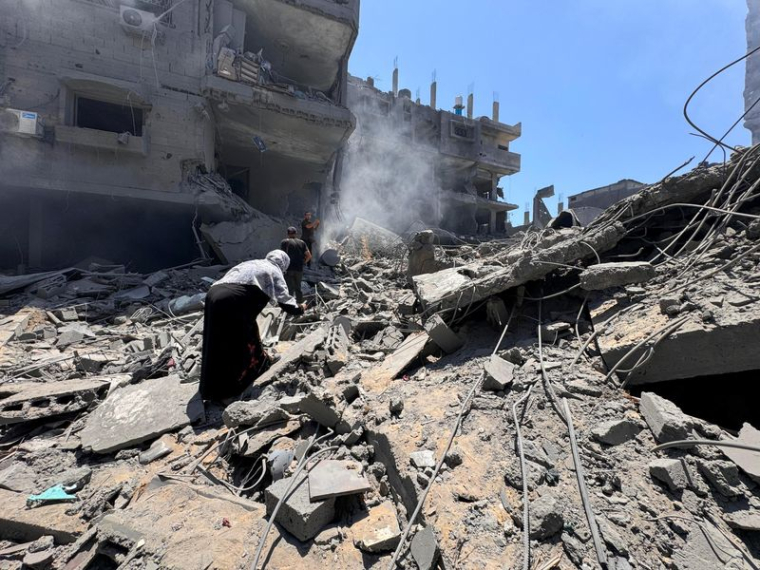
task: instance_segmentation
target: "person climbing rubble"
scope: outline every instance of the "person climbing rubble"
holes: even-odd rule
[[[306,244],[312,255],[315,255],[315,246],[316,248],[315,234],[321,223],[319,219],[312,221],[312,211],[307,211],[304,215],[301,225],[302,230],[301,234],[301,238]],[[311,261],[307,261],[307,267],[311,268]]]
[[[312,258],[312,254],[306,243],[302,240],[297,238],[297,229],[292,226],[287,229],[287,238],[281,242],[281,250],[288,254],[290,258],[290,264],[285,274],[285,280],[287,284],[289,293],[294,296],[299,304],[303,303],[302,281],[304,264],[310,263]]]
[[[276,301],[287,314],[300,315],[305,312],[305,305],[298,304],[288,290],[284,275],[290,265],[291,259],[284,251],[276,250],[268,253],[265,259],[246,261],[232,268],[219,280],[212,285],[206,297],[204,320],[200,394],[203,399],[225,402],[238,396],[259,376],[271,366],[273,359],[265,352],[260,336],[256,318],[271,300]]]

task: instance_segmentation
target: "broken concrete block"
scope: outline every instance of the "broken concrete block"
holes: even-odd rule
[[[735,497],[743,495],[738,469],[734,463],[727,461],[712,461],[698,460],[698,465],[700,473],[707,479],[710,484],[726,497]]]
[[[554,496],[550,494],[545,494],[530,503],[530,538],[534,540],[543,540],[552,536],[558,533],[563,529],[564,523],[564,518],[562,514],[562,507]],[[523,528],[522,509],[515,509],[511,514],[516,525]]]
[[[192,296],[187,295],[174,299],[169,302],[168,309],[172,315],[180,315],[196,311],[203,310],[204,306],[206,293],[199,293]]]
[[[689,484],[689,480],[684,463],[680,460],[674,459],[658,459],[649,463],[649,473],[653,478],[666,484],[671,491],[677,491],[686,489]]]
[[[389,406],[389,411],[394,415],[399,415],[403,411],[404,407],[404,400],[401,398],[395,397],[391,399]]]
[[[90,329],[86,325],[79,323],[74,323],[61,327],[59,330],[58,340],[56,346],[62,348],[73,344],[77,344],[81,342],[86,338],[94,338],[95,336]]]
[[[455,333],[451,329],[443,320],[440,315],[435,314],[425,323],[425,329],[428,334],[435,344],[439,346],[442,350],[448,354],[455,352],[461,348],[464,343],[460,337]]]
[[[760,513],[756,510],[743,510],[724,515],[723,517],[728,526],[734,529],[757,532],[760,531]]]
[[[316,286],[316,292],[322,299],[326,301],[339,299],[341,297],[341,293],[340,289],[332,286],[323,282],[318,282]]]
[[[103,393],[109,388],[112,377],[103,378],[79,379],[45,383],[26,382],[15,384],[5,384],[0,392],[0,425],[5,425],[68,414],[86,409],[97,399],[98,395]]]
[[[336,427],[341,418],[339,411],[339,406],[334,396],[326,391],[317,389],[310,394],[301,401],[300,406],[301,412],[306,414],[321,425],[330,428]]]
[[[277,404],[261,401],[254,400],[252,401],[237,401],[230,404],[224,411],[222,417],[226,426],[230,428],[236,428],[242,426],[256,426],[263,427],[284,421],[290,418],[289,414],[282,409]]]
[[[611,446],[622,444],[636,437],[642,428],[635,422],[629,419],[622,419],[603,422],[591,430],[592,436],[599,441]]]
[[[580,394],[595,397],[601,396],[603,392],[601,388],[584,380],[574,380],[567,383],[565,386],[570,393],[576,394]]]
[[[64,308],[53,311],[53,313],[60,321],[69,322],[78,321],[79,317],[76,308],[70,307],[68,308]]]
[[[366,552],[375,553],[393,550],[398,544],[401,534],[393,502],[386,501],[375,507],[370,508],[366,517],[353,524],[351,528],[354,543],[357,548]]]
[[[362,473],[362,465],[356,461],[322,460],[308,473],[309,487],[309,494],[311,501],[317,501],[335,497],[368,492],[372,487]]]
[[[89,374],[98,374],[104,366],[114,359],[102,353],[97,353],[91,353],[83,355],[80,355],[77,364],[78,368],[82,371]]]
[[[429,450],[424,450],[422,451],[412,452],[409,457],[412,465],[418,469],[434,468],[436,464],[434,452]]]
[[[433,570],[436,566],[440,553],[436,536],[431,526],[427,526],[417,533],[412,540],[410,547],[412,556],[419,570]]]
[[[151,288],[155,287],[161,284],[169,279],[169,275],[163,271],[159,271],[150,275],[143,280],[143,284]]]
[[[648,262],[613,262],[593,265],[589,267],[580,274],[580,280],[581,288],[588,291],[603,290],[608,288],[649,281],[656,276],[656,269]]]
[[[305,394],[297,394],[293,396],[285,396],[277,401],[277,405],[282,409],[291,414],[296,414],[301,412],[301,402],[308,396]]]
[[[658,443],[689,439],[698,424],[694,419],[686,415],[673,403],[653,393],[642,392],[640,402],[640,411]]]
[[[83,448],[89,448],[96,453],[108,453],[136,445],[172,431],[177,430],[201,418],[204,414],[204,407],[197,390],[197,384],[183,384],[179,376],[173,376],[148,380],[139,384],[129,385],[114,391],[88,417],[84,428],[80,434]]]
[[[552,344],[556,343],[559,338],[572,332],[572,327],[569,323],[563,322],[556,322],[541,326],[542,342]]]
[[[484,369],[486,374],[483,383],[483,389],[496,392],[503,391],[513,383],[514,377],[514,364],[505,360],[498,356],[494,355],[484,364]]]
[[[37,473],[27,464],[19,461],[15,461],[7,465],[0,472],[0,488],[16,492],[29,494],[33,492],[37,489]]]
[[[139,454],[139,463],[145,465],[164,457],[172,453],[173,449],[171,445],[171,438],[167,436],[164,436],[153,442],[149,449]]]
[[[24,556],[23,561],[24,566],[35,569],[42,569],[48,567],[53,560],[55,552],[55,550],[51,548],[46,550],[42,550],[37,552],[29,552]]]
[[[278,512],[275,520],[299,540],[305,542],[317,536],[322,529],[331,522],[335,516],[335,498],[330,498],[322,501],[310,502],[307,476],[302,474]],[[271,516],[277,503],[283,498],[293,478],[289,477],[276,482],[266,489],[265,496],[267,514]]]
[[[760,484],[760,453],[746,450],[730,448],[721,448],[721,451],[751,478]],[[760,431],[756,429],[748,423],[745,423],[739,433],[739,438],[735,441],[751,446],[760,447]]]

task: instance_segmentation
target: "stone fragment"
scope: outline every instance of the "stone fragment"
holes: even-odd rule
[[[307,397],[306,394],[298,394],[293,396],[286,396],[277,401],[277,405],[282,409],[291,414],[296,414],[301,412],[301,402]]]
[[[574,380],[567,383],[566,387],[569,392],[575,394],[580,394],[595,397],[601,396],[603,392],[601,388],[584,380]]]
[[[412,540],[410,547],[412,556],[417,565],[418,570],[433,570],[436,566],[440,553],[436,536],[431,526],[427,526],[417,533]]]
[[[386,501],[375,507],[370,508],[366,517],[354,523],[351,528],[355,546],[366,552],[375,553],[393,550],[398,544],[401,534],[393,502]]]
[[[230,428],[236,428],[242,426],[253,426],[264,427],[287,420],[290,416],[276,404],[263,401],[253,400],[251,401],[237,401],[230,404],[224,411],[222,417],[226,426]]]
[[[740,487],[741,482],[739,476],[738,469],[734,463],[727,461],[709,461],[699,460],[698,463],[699,470],[712,486],[716,488],[721,494],[727,497],[735,497],[740,496],[744,493]]]
[[[760,531],[760,513],[756,510],[743,510],[727,514],[723,517],[728,526],[734,529],[757,532]]]
[[[435,314],[425,323],[425,329],[430,337],[442,350],[448,354],[455,352],[461,348],[464,343],[460,337],[455,333],[451,329],[443,320],[440,315]]]
[[[689,439],[697,426],[698,422],[685,414],[673,403],[653,393],[642,392],[640,402],[640,411],[658,443]]]
[[[326,301],[339,299],[341,295],[341,292],[339,288],[336,288],[323,282],[318,282],[316,288],[316,292],[322,299]]]
[[[572,331],[572,327],[569,323],[563,322],[556,322],[543,325],[541,325],[542,342],[552,344],[556,343],[559,338],[568,334]]]
[[[204,414],[204,407],[197,390],[197,384],[183,384],[179,376],[168,377],[146,380],[139,384],[129,385],[113,391],[87,418],[85,426],[80,435],[83,448],[88,448],[97,453],[108,453],[136,445],[172,431],[177,430],[201,418]]]
[[[649,473],[653,478],[666,484],[671,491],[677,491],[687,489],[689,482],[685,466],[682,461],[675,459],[657,459],[649,463]]]
[[[721,448],[721,451],[751,478],[760,484],[760,453],[751,451],[733,448]],[[760,431],[756,429],[748,423],[745,423],[739,433],[737,442],[751,446],[760,447]]]
[[[315,389],[312,393],[308,394],[300,403],[300,408],[301,412],[306,414],[318,423],[328,428],[333,428],[337,426],[341,418],[337,402],[334,396],[325,390]]]
[[[496,392],[503,391],[513,383],[514,377],[514,364],[505,360],[498,356],[494,355],[484,364],[484,369],[486,374],[483,383],[483,389]]]
[[[310,540],[319,534],[321,530],[335,518],[335,498],[320,501],[310,502],[308,477],[302,473],[297,481],[287,499],[283,502],[275,520],[300,541],[306,541]],[[267,514],[271,516],[277,503],[283,498],[293,480],[292,476],[273,483],[265,492],[265,498]]]
[[[16,492],[29,494],[33,492],[37,489],[37,473],[27,464],[19,461],[15,461],[9,465],[6,465],[0,473],[0,488]]]
[[[169,279],[169,275],[163,271],[158,271],[150,275],[143,280],[143,284],[147,286],[152,288],[157,286],[161,284]]]
[[[444,461],[450,468],[454,468],[462,464],[464,460],[462,451],[458,448],[454,446],[446,455]]]
[[[656,269],[648,262],[612,262],[593,265],[581,272],[580,277],[581,288],[588,291],[603,290],[608,288],[649,281],[656,275]]]
[[[611,523],[605,517],[600,517],[597,519],[599,530],[605,543],[616,553],[624,556],[628,554],[628,548],[624,539]]]
[[[148,464],[172,453],[173,449],[171,445],[171,440],[169,436],[164,436],[153,442],[153,443],[148,450],[142,452],[139,456],[139,460],[140,464]]]
[[[94,333],[85,325],[81,323],[74,323],[61,327],[59,330],[58,340],[56,346],[61,348],[82,342],[86,338],[94,338]]]
[[[564,525],[564,518],[562,514],[562,509],[558,501],[551,494],[546,494],[531,502],[530,507],[530,538],[534,540],[544,540],[560,532]],[[522,528],[521,511],[516,522]]]
[[[592,437],[603,443],[612,446],[619,445],[635,438],[642,429],[637,423],[629,419],[624,419],[620,420],[614,420],[603,422],[591,430]]]
[[[403,411],[404,407],[404,403],[403,399],[396,397],[391,399],[389,406],[389,410],[392,414],[397,415]]]
[[[315,501],[341,496],[364,493],[370,491],[372,487],[362,473],[362,465],[354,461],[322,460],[308,473],[310,500]]]
[[[29,552],[24,556],[23,561],[24,566],[35,569],[42,569],[48,567],[53,560],[55,551],[52,549],[53,548],[36,552]]]
[[[429,450],[425,450],[421,451],[413,452],[410,455],[410,461],[412,465],[418,469],[434,468],[436,464],[434,452]]]

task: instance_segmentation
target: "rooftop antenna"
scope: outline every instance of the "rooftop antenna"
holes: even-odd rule
[[[430,104],[431,108],[436,109],[437,89],[437,70],[434,69],[432,73],[430,91]]]
[[[398,63],[398,55],[394,59],[394,68],[393,73],[392,92],[394,97],[398,97],[399,74]]]
[[[469,84],[468,88],[467,109],[467,115],[468,119],[472,119],[474,110],[474,82]]]

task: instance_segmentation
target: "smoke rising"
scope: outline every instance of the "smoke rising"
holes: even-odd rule
[[[351,108],[357,119],[357,126],[347,145],[341,184],[341,208],[347,223],[352,224],[354,217],[360,217],[401,234],[418,222],[425,226],[437,226],[441,218],[438,200],[440,188],[436,181],[436,167],[437,147],[427,153],[412,142],[412,122],[394,123],[391,114],[383,116],[363,108]]]

